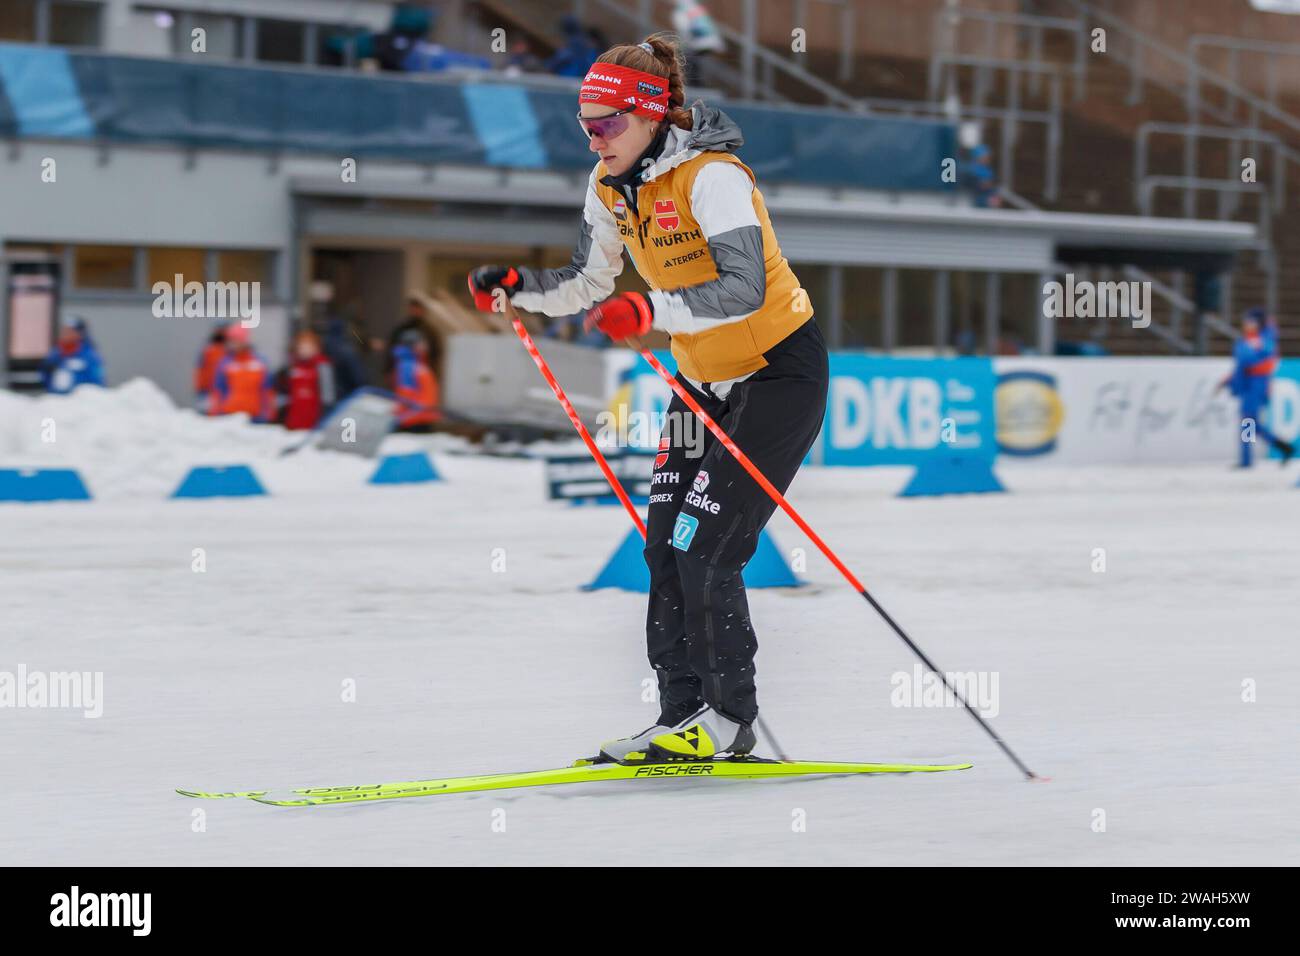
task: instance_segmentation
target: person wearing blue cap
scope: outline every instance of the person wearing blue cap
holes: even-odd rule
[[[1245,469],[1252,467],[1252,454],[1256,435],[1263,438],[1280,451],[1282,465],[1286,464],[1295,453],[1295,445],[1276,436],[1261,420],[1268,407],[1271,380],[1280,362],[1280,350],[1276,320],[1261,308],[1253,308],[1242,315],[1242,331],[1233,348],[1234,368],[1219,384],[1219,389],[1227,387],[1240,403],[1241,428],[1239,433],[1240,457],[1237,467]]]
[[[57,343],[42,362],[41,373],[43,386],[47,392],[55,394],[68,394],[82,384],[105,385],[103,363],[88,335],[88,327],[83,319],[74,319],[60,331]]]

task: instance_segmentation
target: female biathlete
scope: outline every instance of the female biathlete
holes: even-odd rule
[[[684,109],[683,61],[671,39],[653,35],[641,44],[617,45],[598,58],[581,85],[578,120],[599,159],[589,179],[579,240],[571,264],[558,270],[481,266],[468,277],[478,308],[491,311],[497,288],[517,307],[558,317],[592,308],[587,321],[617,341],[658,328],[669,333],[679,381],[779,490],[786,491],[822,425],[828,384],[828,353],[808,300],[780,249],[753,172],[733,154],[744,138],[728,116],[699,102]],[[624,762],[749,754],[756,741],[751,726],[758,716],[754,660],[757,647],[741,573],[776,505],[724,447],[704,429],[678,395],[673,397],[655,461],[644,554],[652,578],[646,626],[649,661],[657,675],[661,709],[657,724],[641,733],[601,744],[603,758]],[[614,292],[625,248],[650,290],[648,295]]]

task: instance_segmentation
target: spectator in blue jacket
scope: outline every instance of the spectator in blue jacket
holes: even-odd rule
[[[965,167],[965,172],[973,198],[974,205],[978,208],[1000,208],[1001,198],[993,167],[992,155],[988,146],[979,142],[968,150],[968,157]]]
[[[323,339],[323,352],[333,365],[336,397],[340,400],[344,399],[357,389],[370,385],[370,377],[354,340],[355,336],[344,318],[338,315],[330,315],[326,321],[326,330]]]
[[[1242,332],[1234,345],[1233,353],[1234,365],[1232,372],[1219,383],[1219,388],[1227,387],[1239,401],[1241,419],[1239,468],[1249,468],[1252,464],[1252,452],[1255,435],[1261,436],[1280,451],[1283,465],[1295,454],[1294,445],[1276,436],[1263,424],[1262,417],[1268,407],[1271,379],[1280,361],[1280,345],[1276,322],[1264,309],[1254,308],[1245,313],[1242,319]]]
[[[79,327],[71,325],[63,328],[56,345],[47,356],[42,365],[42,380],[47,393],[66,394],[83,384],[104,385],[102,361]]]

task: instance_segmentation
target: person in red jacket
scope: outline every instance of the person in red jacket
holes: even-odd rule
[[[398,343],[393,349],[394,367],[394,390],[399,400],[396,416],[396,430],[410,432],[429,432],[440,418],[438,382],[427,363],[428,346],[424,338],[417,330],[409,330],[400,336]]]
[[[225,337],[228,327],[228,323],[220,323],[213,331],[208,341],[200,353],[194,369],[194,385],[197,407],[205,413],[213,413],[213,391],[216,369],[227,354]]]
[[[318,338],[311,331],[301,331],[295,338],[293,348],[293,362],[285,372],[284,392],[287,398],[283,421],[286,428],[292,430],[308,430],[316,427],[325,409],[333,405],[335,398],[334,380],[332,365],[322,353]]]
[[[243,412],[256,422],[269,422],[274,417],[275,395],[272,385],[272,376],[268,363],[252,348],[248,328],[234,323],[226,332],[227,355],[218,365],[214,376],[212,414],[221,415]]]

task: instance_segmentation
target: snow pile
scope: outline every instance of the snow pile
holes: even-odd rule
[[[304,441],[304,432],[291,432],[277,425],[254,424],[243,414],[208,418],[189,408],[179,408],[152,380],[137,378],[112,389],[84,386],[69,395],[26,395],[0,390],[0,468],[76,468],[95,498],[163,497],[173,492],[190,468],[203,465],[251,464],[272,493],[355,489],[375,468],[372,461],[343,454],[308,449],[286,458],[280,453]],[[381,452],[400,453],[465,445],[463,440],[449,436],[389,436]]]
[[[244,415],[210,418],[177,406],[151,381],[139,377],[111,390],[85,385],[69,395],[26,396],[0,391],[0,467],[65,467],[79,470],[97,497],[127,494],[168,494],[184,474],[192,465],[244,462],[276,457],[295,437],[278,426],[252,425]]]

